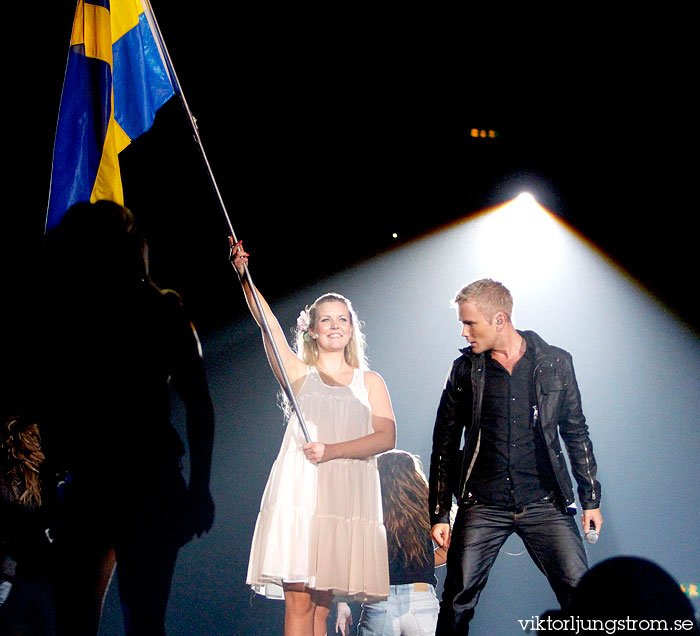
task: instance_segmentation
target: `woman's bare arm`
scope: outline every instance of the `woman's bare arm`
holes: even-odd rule
[[[291,349],[280,325],[262,294],[256,289],[256,294],[259,300],[273,340],[279,354],[287,376],[292,383],[305,375],[306,371],[306,366]],[[267,334],[262,329],[262,319],[260,311],[256,302],[253,289],[247,276],[244,276],[244,267],[248,262],[248,254],[242,249],[242,241],[232,247],[232,262],[240,276],[247,304],[252,316],[261,329],[265,351],[272,370],[279,382],[283,384],[283,377],[273,351],[272,346]]]

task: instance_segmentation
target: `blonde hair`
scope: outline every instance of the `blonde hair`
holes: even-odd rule
[[[486,318],[490,323],[498,312],[503,312],[507,317],[509,321],[511,320],[513,305],[513,299],[511,293],[502,283],[489,279],[480,279],[462,288],[456,295],[453,301],[453,305],[458,305],[464,302],[472,302]]]
[[[296,332],[295,343],[295,350],[298,356],[308,365],[315,366],[318,359],[318,347],[316,342],[309,333],[309,328],[315,328],[318,317],[318,309],[320,305],[329,302],[340,302],[345,305],[350,316],[352,327],[352,334],[344,352],[345,360],[350,366],[364,370],[368,369],[366,354],[366,341],[362,329],[362,324],[359,320],[349,300],[340,294],[334,293],[327,293],[318,298],[307,310],[309,321],[308,326],[298,326]]]
[[[3,421],[0,433],[0,479],[4,490],[13,500],[27,507],[37,507],[41,505],[41,493],[39,467],[45,458],[41,448],[41,440],[37,424],[32,422],[27,423],[17,416],[12,416]]]

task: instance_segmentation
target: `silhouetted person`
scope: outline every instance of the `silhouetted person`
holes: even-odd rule
[[[42,325],[36,359],[40,379],[35,388],[48,466],[58,483],[58,514],[51,531],[57,553],[56,591],[58,636],[96,635],[104,599],[115,565],[127,635],[164,635],[164,617],[178,549],[192,537],[212,528],[214,509],[209,484],[214,418],[197,336],[176,293],[159,289],[149,278],[146,243],[136,228],[132,212],[114,203],[103,201],[93,204],[81,203],[72,207],[58,226],[46,236],[38,316]],[[190,484],[186,485],[180,470],[185,447],[170,421],[170,380],[186,408],[190,464]]]
[[[570,607],[567,612],[556,611],[547,613],[541,620],[550,622],[540,625],[544,633],[549,627],[565,633],[605,634],[618,633],[666,633],[673,632],[695,636],[698,632],[692,604],[669,573],[656,564],[643,558],[628,556],[621,556],[608,559],[594,566],[584,575],[572,594]]]
[[[46,510],[42,506],[42,491],[39,468],[44,460],[38,426],[33,422],[15,415],[6,417],[0,422],[0,635],[5,636],[52,636],[54,627],[53,599],[51,581],[51,560],[46,532],[48,521]]]

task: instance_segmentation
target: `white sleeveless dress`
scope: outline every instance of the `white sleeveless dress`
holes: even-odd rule
[[[317,590],[331,590],[336,600],[376,602],[389,595],[388,556],[376,459],[338,459],[317,465],[311,464],[303,455],[304,437],[295,414],[287,425],[280,452],[273,466],[263,495],[254,533],[246,581],[257,592],[272,597],[281,597],[281,583],[300,583]],[[343,442],[373,433],[371,412],[363,371],[357,369],[349,386],[330,386],[324,383],[315,367],[308,367],[306,378],[297,398],[312,440],[327,443]]]

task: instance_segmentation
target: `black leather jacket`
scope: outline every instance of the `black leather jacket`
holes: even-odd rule
[[[574,503],[572,484],[560,444],[560,436],[564,443],[578,488],[578,496],[583,509],[599,508],[601,488],[596,478],[597,467],[581,405],[581,399],[570,354],[562,349],[549,345],[533,331],[519,332],[534,353],[534,378],[537,400],[535,426],[544,441],[558,487],[558,499],[564,509]],[[462,350],[462,356],[454,362],[441,397],[434,429],[430,471],[430,506],[431,524],[448,523],[453,493],[460,502],[467,493],[467,482],[479,450],[481,404],[484,388],[484,354],[473,354],[469,348]],[[459,448],[464,430],[464,445]]]

